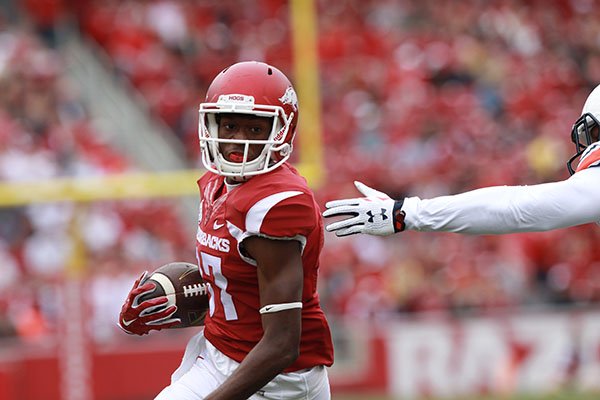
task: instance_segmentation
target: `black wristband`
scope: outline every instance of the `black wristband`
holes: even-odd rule
[[[400,232],[405,230],[405,216],[406,216],[405,212],[401,209],[404,203],[404,199],[400,200],[396,200],[394,203],[393,211],[392,211],[394,230],[395,233]]]

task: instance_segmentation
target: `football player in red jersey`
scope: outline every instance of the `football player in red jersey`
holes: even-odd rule
[[[544,231],[600,221],[600,86],[596,86],[585,102],[581,116],[573,125],[571,137],[576,147],[576,153],[567,164],[571,176],[567,180],[528,186],[500,186],[483,188],[459,194],[423,200],[417,197],[412,197],[396,200],[359,182],[355,182],[356,187],[366,197],[331,201],[326,204],[325,217],[345,216],[344,219],[328,224],[326,229],[340,236],[362,233],[383,236],[406,230],[455,232],[469,234],[500,234],[522,232]],[[574,170],[572,164],[577,158],[581,159]]]
[[[330,399],[330,391],[325,367],[333,364],[333,347],[328,323],[320,306],[317,288],[319,257],[323,244],[323,223],[319,208],[305,180],[287,161],[290,156],[298,119],[298,104],[295,91],[286,76],[273,66],[259,62],[241,62],[224,69],[209,86],[205,102],[200,105],[199,133],[203,164],[208,170],[198,182],[200,193],[200,208],[196,244],[196,254],[203,279],[209,283],[210,301],[204,329],[189,342],[181,366],[173,375],[171,384],[158,395],[157,399],[297,399]],[[141,334],[174,324],[162,308],[147,311],[137,325]],[[131,303],[142,309],[133,299],[147,288],[136,285],[130,294]],[[129,309],[127,321],[136,320]],[[156,308],[158,300],[147,306]]]

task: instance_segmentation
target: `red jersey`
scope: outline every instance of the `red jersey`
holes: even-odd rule
[[[599,166],[600,164],[600,142],[595,142],[586,148],[580,159],[580,161],[576,169],[576,172],[592,167]]]
[[[320,305],[316,289],[320,254],[323,244],[323,223],[320,211],[306,182],[290,164],[284,164],[274,171],[256,176],[228,191],[223,176],[208,172],[198,182],[201,200],[196,245],[198,262],[203,279],[210,283],[209,314],[205,321],[205,336],[219,351],[240,363],[263,336],[261,317],[259,313],[260,301],[256,264],[239,246],[245,238],[255,235],[270,238],[297,240],[301,243],[304,278],[302,298],[302,331],[299,357],[285,372],[294,371],[319,365],[331,366],[333,362],[333,349],[329,327]]]

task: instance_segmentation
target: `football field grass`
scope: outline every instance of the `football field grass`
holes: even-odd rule
[[[430,397],[420,398],[417,400],[600,400],[600,393],[585,393],[569,391],[562,391],[556,392],[535,395],[533,394],[526,394],[486,396],[451,397],[449,398],[434,398]],[[399,397],[395,398],[390,396],[372,394],[339,394],[331,396],[335,400],[405,400]],[[414,400],[418,399],[410,399]]]

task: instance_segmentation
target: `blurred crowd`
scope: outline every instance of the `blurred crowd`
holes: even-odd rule
[[[355,178],[397,197],[449,194],[488,185],[530,184],[567,177],[565,162],[574,151],[569,133],[587,95],[600,80],[600,11],[590,0],[527,1],[508,0],[449,2],[430,0],[322,0],[317,2],[323,136],[327,185],[316,190],[318,201],[358,195],[351,183]],[[27,0],[29,26],[5,27],[0,37],[0,179],[4,181],[104,174],[136,168],[94,129],[75,88],[63,78],[63,60],[56,49],[53,28],[67,20],[75,21],[81,34],[96,42],[109,59],[115,73],[130,80],[156,115],[162,118],[186,147],[190,167],[198,167],[197,107],[214,75],[235,61],[254,59],[273,63],[294,79],[288,1],[262,0],[246,4],[230,0],[101,0],[69,1]],[[404,233],[391,238],[327,236],[321,265],[321,296],[328,314],[381,319],[397,312],[428,311],[447,314],[490,311],[534,304],[599,304],[600,288],[600,229],[590,225],[546,233],[475,237],[446,234]],[[82,206],[62,204],[1,209],[0,257],[4,274],[0,278],[0,334],[26,326],[45,326],[18,318],[37,318],[50,326],[58,311],[42,300],[56,295],[44,289],[76,264],[72,256],[83,248],[97,311],[110,321],[120,300],[106,295],[107,286],[128,289],[133,277],[148,265],[177,259],[193,261],[193,243],[180,231],[171,205],[156,201],[95,203]]]
[[[194,260],[192,240],[184,233],[173,205],[164,201],[146,200],[142,201],[105,201],[86,204],[52,203],[0,208],[0,337],[17,335],[25,340],[37,340],[56,330],[56,323],[60,318],[61,285],[67,275],[79,275],[89,280],[93,293],[96,284],[102,284],[103,279],[110,278],[119,295],[130,288],[133,277],[143,270],[174,259]],[[41,180],[66,177],[83,179],[134,170],[136,166],[106,140],[106,134],[95,129],[76,88],[65,77],[65,67],[61,54],[47,45],[31,28],[2,26],[0,37],[0,179],[1,183]],[[112,297],[112,303],[120,301],[110,289],[101,287],[93,301],[102,302],[102,295]],[[116,312],[113,304],[109,312]],[[94,307],[101,312],[103,307]]]

